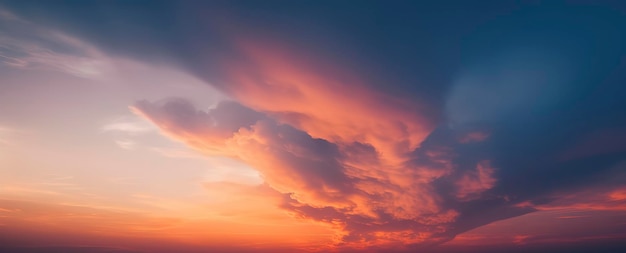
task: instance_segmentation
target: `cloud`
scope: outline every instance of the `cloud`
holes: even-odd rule
[[[610,196],[623,191],[623,186],[608,185],[612,186],[600,185],[595,185],[586,189],[565,193],[552,202],[540,204],[524,203],[526,205],[533,205],[538,211],[529,214],[500,221],[481,227],[460,235],[454,240],[448,243],[449,246],[456,245],[469,246],[486,245],[490,248],[498,246],[516,245],[513,247],[553,247],[557,249],[566,244],[578,243],[582,245],[600,244],[624,247],[622,243],[617,243],[626,237],[626,231],[618,221],[623,219],[625,215],[624,211],[625,205],[624,199],[615,199]],[[586,252],[595,251],[586,249],[580,252]]]
[[[265,114],[257,112],[233,102],[223,102],[206,112],[195,109],[191,103],[181,99],[171,99],[155,103],[141,101],[132,106],[133,111],[156,124],[166,135],[184,142],[207,154],[227,156],[241,161],[258,170],[267,184],[274,189],[284,195],[281,206],[300,217],[332,224],[337,228],[341,243],[353,246],[360,244],[372,245],[406,243],[430,244],[447,240],[453,236],[450,232],[460,214],[458,210],[445,206],[443,199],[447,193],[436,189],[437,181],[448,179],[447,187],[455,188],[459,195],[457,202],[481,198],[481,194],[494,186],[493,170],[487,160],[479,160],[466,168],[454,164],[455,149],[442,143],[425,144],[414,152],[413,159],[395,167],[386,165],[375,147],[368,143],[352,142],[331,142],[325,139],[315,138],[303,131],[277,121]],[[456,139],[447,138],[457,143]]]
[[[499,17],[483,14],[472,21],[442,12],[432,16],[429,8],[393,8],[400,14],[420,19],[400,18],[373,24],[366,34],[351,26],[371,19],[371,10],[388,10],[363,4],[363,13],[346,16],[344,11],[362,7],[351,5],[339,12],[290,6],[259,7],[257,12],[237,5],[213,7],[156,3],[154,8],[137,9],[115,2],[94,7],[78,2],[74,7],[16,4],[15,9],[93,43],[106,53],[180,67],[223,91],[237,102],[224,102],[205,112],[183,99],[170,99],[157,102],[141,101],[132,106],[132,111],[156,124],[163,133],[211,156],[227,156],[257,169],[268,185],[282,197],[279,205],[299,217],[333,225],[339,235],[338,244],[346,247],[373,246],[401,248],[411,244],[422,246],[444,242],[468,230],[500,220],[535,212],[543,205],[568,200],[568,194],[602,181],[608,186],[624,185],[623,172],[612,169],[626,158],[622,143],[625,120],[624,51],[623,15],[607,7],[583,12],[575,7],[549,9],[516,7],[510,14]],[[311,17],[322,14],[330,20],[329,28]],[[431,80],[415,73],[430,77],[429,70],[447,77]],[[414,31],[424,23],[433,23],[432,30]],[[81,9],[87,15],[67,15]],[[172,14],[182,10],[190,11],[184,16]],[[440,23],[459,25],[455,30]],[[119,124],[116,129],[133,129]]]
[[[460,180],[456,182],[458,187],[457,198],[462,199],[471,199],[472,195],[479,194],[486,190],[491,189],[495,185],[496,181],[494,177],[494,173],[495,169],[491,167],[490,162],[487,160],[478,163],[475,170],[466,172]]]
[[[496,82],[483,84],[488,94],[452,89],[448,105],[464,110],[477,110],[469,113],[448,112],[450,117],[435,128],[436,118],[419,102],[410,102],[378,92],[356,77],[331,64],[320,65],[316,56],[277,48],[281,44],[251,37],[239,38],[235,36],[236,57],[219,59],[223,62],[219,67],[224,73],[216,85],[238,101],[223,103],[206,112],[197,110],[191,103],[181,99],[166,100],[155,104],[142,100],[132,107],[134,112],[152,121],[166,134],[210,155],[220,155],[237,159],[258,170],[268,185],[285,196],[281,207],[300,217],[330,224],[336,228],[338,237],[337,244],[346,247],[372,246],[395,248],[423,247],[444,242],[463,232],[497,221],[537,211],[535,207],[517,205],[527,200],[544,201],[556,189],[569,189],[585,184],[586,175],[601,175],[622,156],[617,155],[611,159],[598,158],[600,170],[592,172],[594,161],[576,164],[578,174],[565,175],[568,165],[554,159],[566,146],[564,141],[580,132],[564,132],[550,137],[547,132],[560,125],[545,120],[531,130],[522,128],[507,121],[512,115],[519,115],[515,122],[524,122],[538,119],[532,112],[541,108],[557,108],[563,105],[554,98],[564,86],[558,72],[548,71],[545,78],[529,87],[526,80],[506,81],[515,76],[528,76],[540,70],[524,61],[502,69],[503,75],[480,74],[486,79],[497,78]],[[527,103],[537,91],[542,94],[541,103]],[[521,98],[515,95],[518,89],[525,89]],[[499,93],[516,99],[497,98]],[[524,60],[535,61],[535,57],[523,56]],[[525,152],[535,159],[520,156]],[[555,89],[543,90],[544,84]],[[586,132],[586,126],[575,131]],[[457,118],[453,115],[475,118]]]
[[[306,53],[291,51],[284,48],[289,48],[274,40],[267,41],[262,37],[241,37],[233,36],[233,43],[244,60],[237,58],[225,58],[220,69],[224,69],[223,82],[229,85],[223,88],[239,102],[255,110],[266,113],[282,123],[286,123],[315,137],[334,142],[346,143],[359,142],[371,145],[378,151],[381,158],[388,162],[400,162],[402,155],[417,147],[420,143],[434,127],[428,106],[416,101],[407,101],[381,93],[369,88],[366,81],[332,64],[324,65],[318,63],[316,57]]]
[[[287,125],[280,125],[259,113],[233,102],[221,102],[217,107],[206,112],[198,111],[187,101],[180,99],[172,99],[155,104],[145,101],[138,102],[132,108],[136,113],[147,118],[163,129],[165,133],[185,142],[194,147],[208,154],[238,158],[259,169],[273,186],[288,192],[306,193],[310,191],[319,198],[330,199],[333,191],[337,191],[336,195],[344,191],[341,169],[335,160],[336,153],[334,145],[323,140],[314,138]],[[317,191],[324,188],[328,188],[326,192]],[[304,198],[315,198],[309,195]]]
[[[107,67],[105,62],[89,57],[75,56],[58,53],[38,45],[29,44],[26,42],[3,38],[0,41],[0,57],[5,65],[16,68],[29,69],[42,69],[58,71],[85,78],[93,78],[101,76],[103,71]]]
[[[485,141],[489,136],[489,134],[487,132],[483,131],[471,131],[463,135],[459,138],[459,142],[463,143],[478,142]]]
[[[338,237],[336,242],[339,247],[397,247],[401,248],[433,245],[452,239],[455,235],[497,220],[514,217],[539,210],[537,205],[524,205],[524,200],[539,201],[548,197],[548,203],[564,197],[550,197],[549,193],[554,189],[568,189],[573,183],[544,185],[538,181],[533,191],[520,191],[516,185],[527,185],[530,181],[524,177],[510,178],[493,163],[492,141],[465,142],[457,138],[465,132],[443,127],[435,130],[398,166],[389,166],[379,154],[379,150],[369,143],[332,141],[314,137],[288,124],[280,123],[268,114],[255,111],[233,102],[224,102],[206,112],[197,110],[191,103],[181,99],[171,99],[155,103],[140,101],[132,107],[135,112],[159,126],[164,134],[182,141],[206,154],[227,156],[241,161],[258,170],[267,184],[283,196],[279,206],[302,218],[327,223],[335,227]],[[620,184],[619,180],[609,185]]]
[[[157,131],[155,127],[144,120],[136,118],[122,117],[111,122],[106,124],[101,127],[101,131],[106,132],[117,132],[132,135],[137,135]]]
[[[123,150],[136,150],[141,142],[137,140],[137,136],[152,133],[157,133],[158,129],[147,121],[137,117],[120,117],[100,127],[100,131],[111,135],[115,137],[114,143]]]
[[[92,79],[101,77],[110,67],[108,62],[97,49],[78,39],[65,34],[25,20],[7,10],[3,9],[0,18],[4,23],[0,28],[0,63],[13,68],[24,69],[42,69],[62,72],[79,77]]]
[[[133,150],[135,147],[136,143],[130,140],[116,140],[115,143],[121,148],[127,150]]]

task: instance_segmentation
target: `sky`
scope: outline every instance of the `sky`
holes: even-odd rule
[[[430,252],[434,253],[503,252],[618,252],[626,250],[626,31],[626,4],[621,1],[273,1],[188,1],[0,0],[0,252]]]

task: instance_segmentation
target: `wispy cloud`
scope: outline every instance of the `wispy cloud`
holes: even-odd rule
[[[103,132],[116,133],[132,135],[138,135],[157,131],[156,127],[145,120],[141,119],[142,118],[123,116],[125,117],[120,117],[104,125],[99,129]]]
[[[471,200],[473,197],[480,196],[479,194],[494,187],[496,180],[494,177],[494,173],[495,169],[490,166],[490,161],[486,160],[478,163],[475,170],[471,170],[466,172],[460,180],[456,182],[458,188],[457,197],[464,200]]]
[[[115,143],[121,148],[127,150],[131,150],[135,149],[136,142],[129,140],[116,140]]]
[[[139,144],[136,138],[140,135],[144,135],[150,133],[156,133],[157,128],[145,120],[134,116],[124,116],[116,119],[100,127],[100,133],[106,133],[111,134],[115,139],[114,141],[116,145],[122,149],[127,150],[133,150],[137,148]]]
[[[95,78],[103,74],[102,70],[106,68],[106,62],[93,58],[81,56],[76,56],[59,53],[43,47],[26,42],[3,38],[0,38],[0,58],[4,64],[11,67],[27,69],[46,69],[63,72],[85,78]]]
[[[10,67],[24,69],[39,69],[57,71],[84,78],[99,78],[110,68],[108,60],[95,48],[75,38],[57,31],[52,30],[36,24],[24,21],[16,15],[6,10],[1,10],[0,20],[5,23],[4,29],[0,32],[0,62],[5,65]]]

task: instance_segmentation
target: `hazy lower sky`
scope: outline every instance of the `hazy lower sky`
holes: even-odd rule
[[[0,252],[578,252],[615,252],[626,250],[626,26],[626,5],[618,1],[34,1],[0,1]]]

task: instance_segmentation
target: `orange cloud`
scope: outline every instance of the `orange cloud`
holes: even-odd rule
[[[621,188],[623,189],[618,189],[613,191],[608,194],[609,198],[614,201],[622,201],[626,200],[626,188]]]
[[[458,181],[456,182],[458,189],[456,196],[460,199],[465,200],[470,200],[477,197],[477,195],[488,189],[492,188],[495,184],[496,180],[494,176],[495,169],[490,166],[490,161],[486,160],[478,163],[474,171],[467,171],[465,175]]]
[[[455,150],[444,146],[438,146],[419,149],[417,153],[407,155],[403,162],[395,166],[389,165],[376,146],[369,143],[355,142],[333,142],[313,136],[288,124],[282,124],[265,114],[257,112],[233,102],[222,102],[217,107],[206,112],[198,111],[190,103],[180,99],[173,99],[155,103],[140,101],[132,107],[133,111],[158,125],[166,134],[210,155],[224,155],[240,160],[258,170],[267,184],[281,196],[277,205],[298,217],[327,223],[336,229],[339,245],[354,247],[361,245],[381,245],[428,244],[451,239],[450,229],[461,213],[442,204],[445,197],[438,192],[434,184],[436,180],[450,176],[458,177],[453,159]],[[474,197],[493,186],[495,182],[492,176],[493,171],[487,160],[477,163],[475,170],[467,173],[458,187],[465,195]]]
[[[209,155],[227,156],[241,161],[258,170],[267,184],[284,196],[280,206],[299,217],[329,223],[336,229],[340,245],[363,245],[424,244],[444,241],[451,238],[450,228],[460,215],[458,211],[443,204],[447,197],[439,193],[435,181],[445,177],[459,177],[459,173],[455,173],[454,150],[446,145],[425,148],[419,147],[433,130],[435,123],[425,106],[415,102],[404,101],[378,92],[354,75],[341,71],[339,66],[318,61],[317,57],[276,49],[279,45],[257,40],[253,42],[237,40],[236,46],[241,55],[221,61],[225,75],[223,89],[239,102],[223,102],[206,112],[198,110],[186,100],[172,99],[155,103],[141,101],[130,107],[135,113],[153,122],[167,135],[183,142]],[[475,172],[469,172],[458,186],[462,198],[476,196],[494,186],[493,171],[487,161],[478,164]]]
[[[278,119],[306,132],[314,137],[342,143],[360,142],[372,145],[387,162],[399,162],[398,158],[417,147],[432,130],[435,122],[428,116],[428,108],[413,101],[404,101],[376,91],[368,87],[367,83],[351,73],[343,72],[342,68],[326,61],[322,62],[314,56],[287,50],[288,46],[259,39],[239,38],[234,41],[243,56],[243,60],[225,60],[224,69],[227,74],[229,92],[241,103],[253,109],[267,113]]]
[[[583,191],[554,196],[559,199],[547,205],[537,205],[536,208],[540,210],[578,209],[579,210],[610,211],[626,211],[626,188],[622,187],[616,187],[612,189],[606,189],[600,186],[600,189],[588,189]]]

